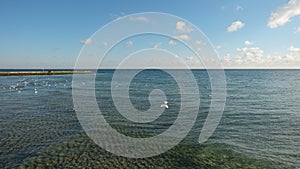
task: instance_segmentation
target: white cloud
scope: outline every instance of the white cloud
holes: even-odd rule
[[[238,5],[236,7],[236,11],[239,11],[237,12],[242,11],[245,9],[241,6],[239,5]]]
[[[252,41],[247,40],[243,43],[246,45],[253,45],[255,43]]]
[[[247,56],[248,54],[248,56],[251,55],[261,57],[263,56],[263,50],[261,50],[261,49],[257,47],[253,47],[249,48],[247,47],[243,47],[245,48],[237,48],[237,51],[242,52]]]
[[[168,44],[174,46],[172,45],[176,45],[176,41],[171,39],[172,40],[169,40]]]
[[[190,37],[188,35],[182,34],[184,35],[174,36],[175,39],[182,40],[190,40]]]
[[[139,16],[135,17],[130,17],[129,20],[134,21],[148,22],[149,20],[147,17],[143,16]]]
[[[296,29],[296,33],[299,32],[300,32],[300,27],[297,27]]]
[[[300,15],[300,1],[298,0],[290,0],[288,3],[281,7],[277,9],[277,11],[272,13],[270,17],[268,22],[268,26],[271,28],[275,28],[279,26],[281,26],[285,24],[290,21],[291,18],[296,16],[299,15]]]
[[[86,40],[81,40],[80,43],[83,44],[87,44],[85,45],[90,44],[92,43],[92,39],[84,39]]]
[[[182,33],[189,33],[193,31],[193,30],[190,25],[189,27],[185,22],[181,21],[178,21],[176,24],[176,30]]]
[[[128,41],[125,43],[126,47],[130,47],[133,46],[133,42],[132,41]]]
[[[232,23],[227,29],[228,32],[233,32],[238,30],[239,29],[243,28],[245,25],[246,24],[240,21],[236,21]]]
[[[297,48],[293,46],[290,46],[288,50],[291,52],[299,52],[300,54],[300,48]]]

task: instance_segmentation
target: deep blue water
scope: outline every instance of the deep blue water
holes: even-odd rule
[[[213,135],[208,140],[206,144],[215,143],[224,143],[231,149],[250,157],[270,159],[275,162],[280,162],[285,166],[300,168],[300,70],[226,70],[227,93],[225,109],[221,121]],[[83,132],[73,108],[72,93],[72,75],[53,75],[49,76],[0,76],[0,168],[8,168],[17,167],[40,152],[54,145],[67,140],[74,135]],[[130,132],[124,133],[131,136],[142,135],[152,136],[163,132],[176,120],[181,102],[179,86],[173,78],[164,72],[156,70],[141,71],[131,82],[129,89],[130,100],[135,108],[141,111],[149,109],[151,105],[148,99],[150,92],[154,89],[160,89],[164,91],[168,100],[170,108],[165,110],[159,119],[147,124],[133,123],[121,116],[113,105],[110,90],[112,85],[119,85],[111,83],[113,70],[99,70],[96,79],[96,92],[97,102],[108,122],[114,125],[128,124]],[[199,135],[210,106],[211,88],[206,70],[192,70],[198,84],[200,95],[200,107],[197,121],[187,137],[191,141],[197,141]],[[84,78],[91,75],[82,75],[82,84],[88,83]]]

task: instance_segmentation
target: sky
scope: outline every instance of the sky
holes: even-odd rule
[[[149,47],[156,48],[172,49],[179,53],[184,49],[176,45],[181,44],[175,40],[190,40],[186,37],[192,37],[193,28],[189,30],[189,22],[200,30],[213,45],[224,68],[300,68],[300,0],[228,0],[224,1],[216,0],[192,0],[188,1],[170,0],[93,0],[86,1],[80,0],[0,0],[0,69],[21,68],[73,68],[82,48],[94,42],[91,37],[94,33],[102,27],[125,16],[145,12],[157,12],[171,14],[184,19],[174,23],[174,31],[185,32],[172,39],[163,37],[143,36],[143,40],[133,37],[122,41],[123,45],[116,46],[111,52],[107,57],[116,57],[125,53],[134,52],[133,48],[146,41]],[[182,52],[182,60],[188,64],[193,64],[197,62],[194,55],[187,52]],[[141,17],[138,21],[148,21],[146,17]],[[103,42],[104,47],[109,43]],[[121,27],[116,30],[123,31]],[[108,34],[106,38],[114,35]],[[161,27],[165,27],[162,22]],[[139,49],[144,45],[139,45]]]

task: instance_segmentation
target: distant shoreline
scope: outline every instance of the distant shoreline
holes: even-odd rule
[[[3,71],[1,72],[0,70],[0,76],[21,76],[38,75],[58,75],[75,74],[90,74],[95,73],[92,71],[87,71],[89,70],[83,71],[66,71],[58,70],[60,71],[55,70],[51,71],[53,70],[48,70],[46,71]]]
[[[0,76],[21,76],[40,75],[59,75],[78,74],[91,74],[96,73],[99,71],[113,71],[118,70],[116,69],[0,69]],[[189,69],[192,71],[300,71],[300,69]],[[119,70],[139,70],[141,69],[117,69]],[[165,69],[168,70],[189,70],[187,69]],[[150,69],[152,68],[146,70],[150,70],[154,71],[157,70],[161,70],[159,69]]]

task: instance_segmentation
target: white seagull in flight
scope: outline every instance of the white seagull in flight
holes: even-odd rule
[[[165,108],[168,109],[168,103],[169,102],[165,101],[164,102],[161,106],[161,108]]]

